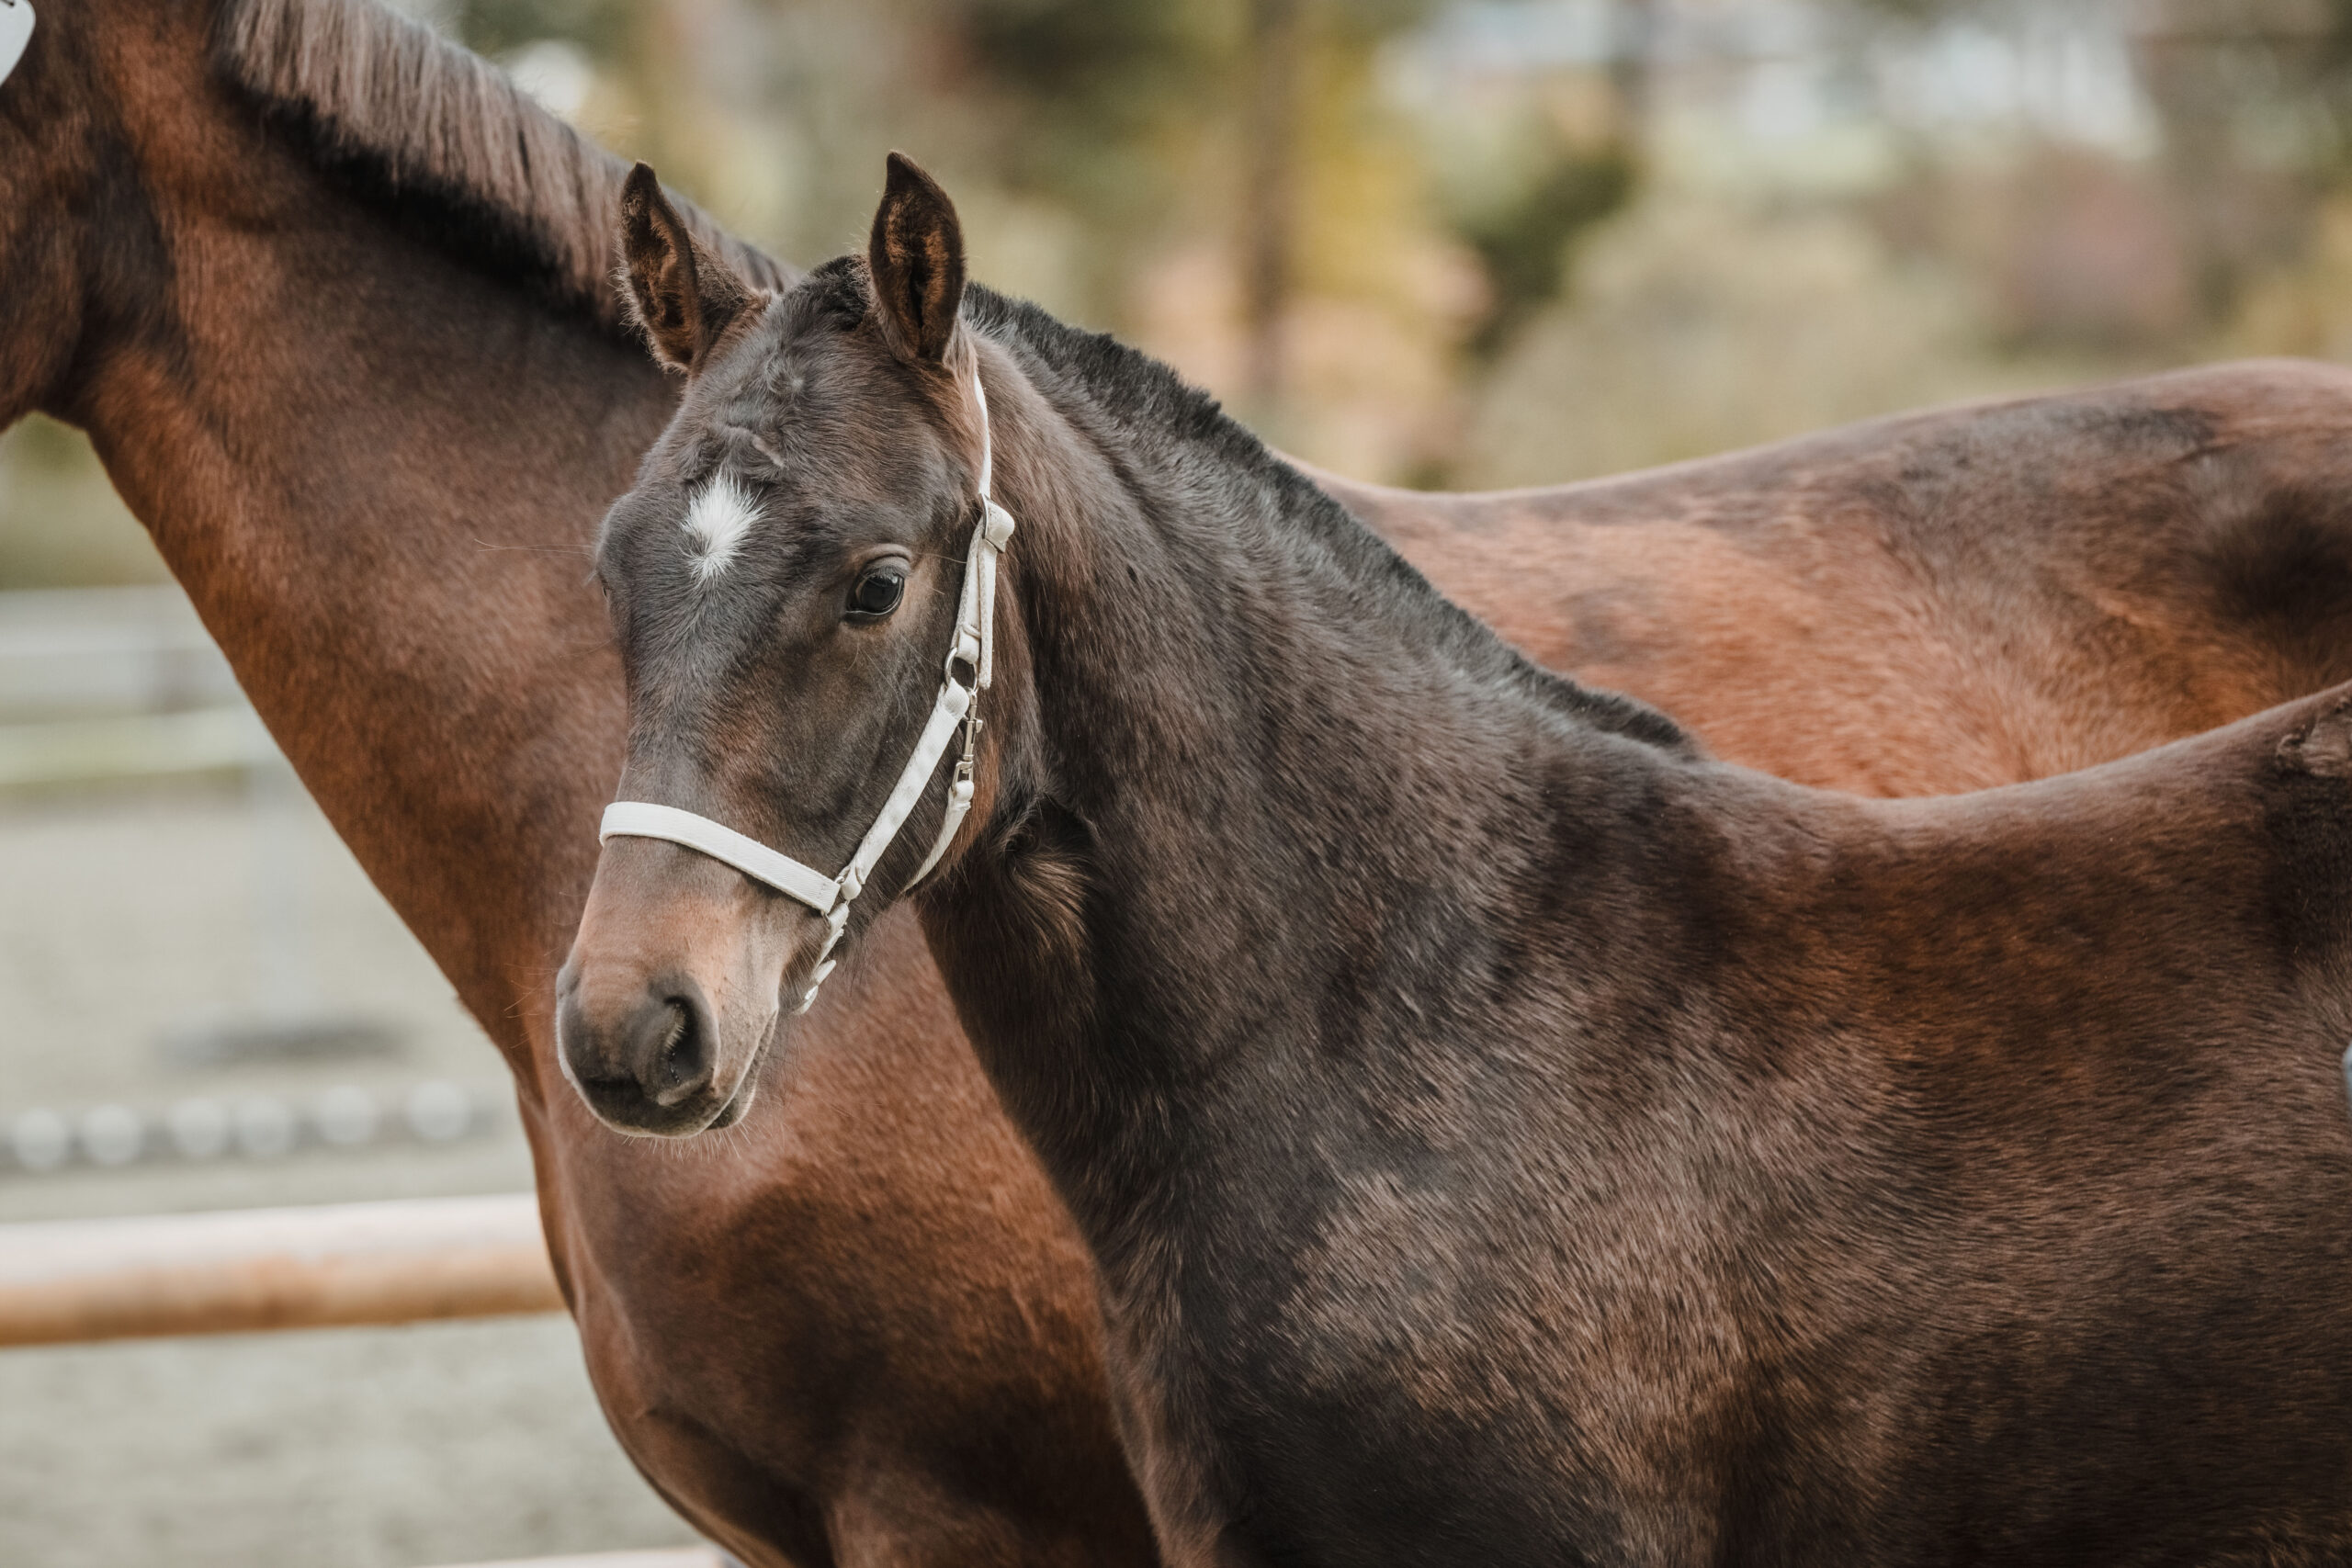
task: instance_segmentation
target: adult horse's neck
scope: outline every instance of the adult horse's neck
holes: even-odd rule
[[[43,400],[82,426],[235,667],[253,702],[347,844],[504,1053],[527,1097],[549,1088],[540,1004],[592,868],[595,814],[616,773],[623,728],[620,685],[583,553],[599,516],[673,404],[672,389],[616,330],[469,265],[321,169],[286,121],[217,77],[207,6],[151,7],[142,26],[96,29],[96,69],[116,73],[124,163],[108,199],[143,202],[151,246],[116,248],[94,276],[75,370]]]
[[[1511,966],[1493,931],[1502,905],[1548,879],[1575,779],[1690,749],[1672,722],[1636,703],[1576,687],[1532,666],[1453,604],[1356,520],[1157,365],[977,291],[966,311],[1002,349],[1014,383],[996,395],[999,487],[1022,524],[1009,559],[1026,663],[1008,682],[1000,821],[1024,825],[939,891],[926,924],[991,1077],[1081,1216],[1102,1227],[1168,1172],[1189,1133],[1170,1109],[1203,1114],[1233,1084],[1255,1093],[1311,1064],[1408,1052],[1426,1023]]]

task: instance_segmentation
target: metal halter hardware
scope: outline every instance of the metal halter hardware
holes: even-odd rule
[[[963,733],[961,750],[939,834],[906,888],[917,886],[941,859],[971,807],[977,737],[981,727],[977,702],[991,682],[997,564],[1015,527],[1014,519],[990,497],[992,458],[986,399],[976,370],[972,383],[983,436],[978,491],[982,512],[970,543],[953,643],[944,662],[942,686],[928,721],[881,812],[844,869],[832,877],[708,818],[653,802],[619,801],[608,806],[601,820],[600,843],[617,836],[660,839],[695,850],[813,908],[828,920],[829,933],[797,1012],[807,1012],[836,962],[831,955],[844,931],[850,908],[927,787],[956,731]],[[959,666],[970,672],[968,682],[958,677]]]
[[[33,32],[35,17],[30,0],[0,0],[0,84],[4,84],[19,62]]]

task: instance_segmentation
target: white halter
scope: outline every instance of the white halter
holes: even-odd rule
[[[929,852],[906,886],[918,886],[939,861],[971,808],[976,738],[981,727],[977,700],[991,682],[995,588],[998,563],[1016,524],[990,497],[992,464],[986,399],[976,372],[973,382],[983,441],[978,487],[982,512],[971,539],[952,646],[933,712],[879,816],[840,875],[831,877],[711,819],[673,807],[626,800],[609,805],[601,820],[600,843],[618,835],[659,839],[693,848],[811,908],[828,919],[830,930],[798,1011],[806,1011],[836,964],[831,955],[845,928],[850,908],[923,793],[959,726],[963,744],[940,829]],[[958,680],[959,664],[972,671],[969,686]]]
[[[0,83],[5,83],[19,61],[33,32],[35,17],[30,0],[0,0]]]

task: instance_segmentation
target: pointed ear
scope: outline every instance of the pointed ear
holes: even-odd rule
[[[723,260],[695,241],[648,164],[639,163],[626,178],[621,194],[622,241],[631,302],[658,361],[689,372],[698,369],[722,332],[753,299],[753,291]]]
[[[955,208],[939,184],[910,160],[895,151],[888,155],[886,190],[873,223],[868,257],[878,316],[896,353],[907,360],[942,364],[954,331],[966,279],[963,241]]]

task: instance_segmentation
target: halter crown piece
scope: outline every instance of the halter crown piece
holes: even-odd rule
[[[983,441],[977,491],[982,512],[971,537],[955,633],[934,707],[896,785],[849,863],[836,877],[828,875],[712,819],[679,808],[648,802],[622,801],[608,805],[601,821],[600,842],[620,836],[659,839],[693,848],[811,908],[828,919],[829,932],[797,1012],[806,1012],[837,962],[831,956],[841,939],[854,901],[922,795],[957,730],[962,730],[961,750],[938,835],[906,888],[917,886],[938,863],[968,813],[973,799],[978,696],[991,682],[995,592],[998,563],[1015,528],[1014,518],[990,498],[991,457],[986,399],[976,369],[973,384]],[[959,667],[970,672],[968,683],[958,676]]]

